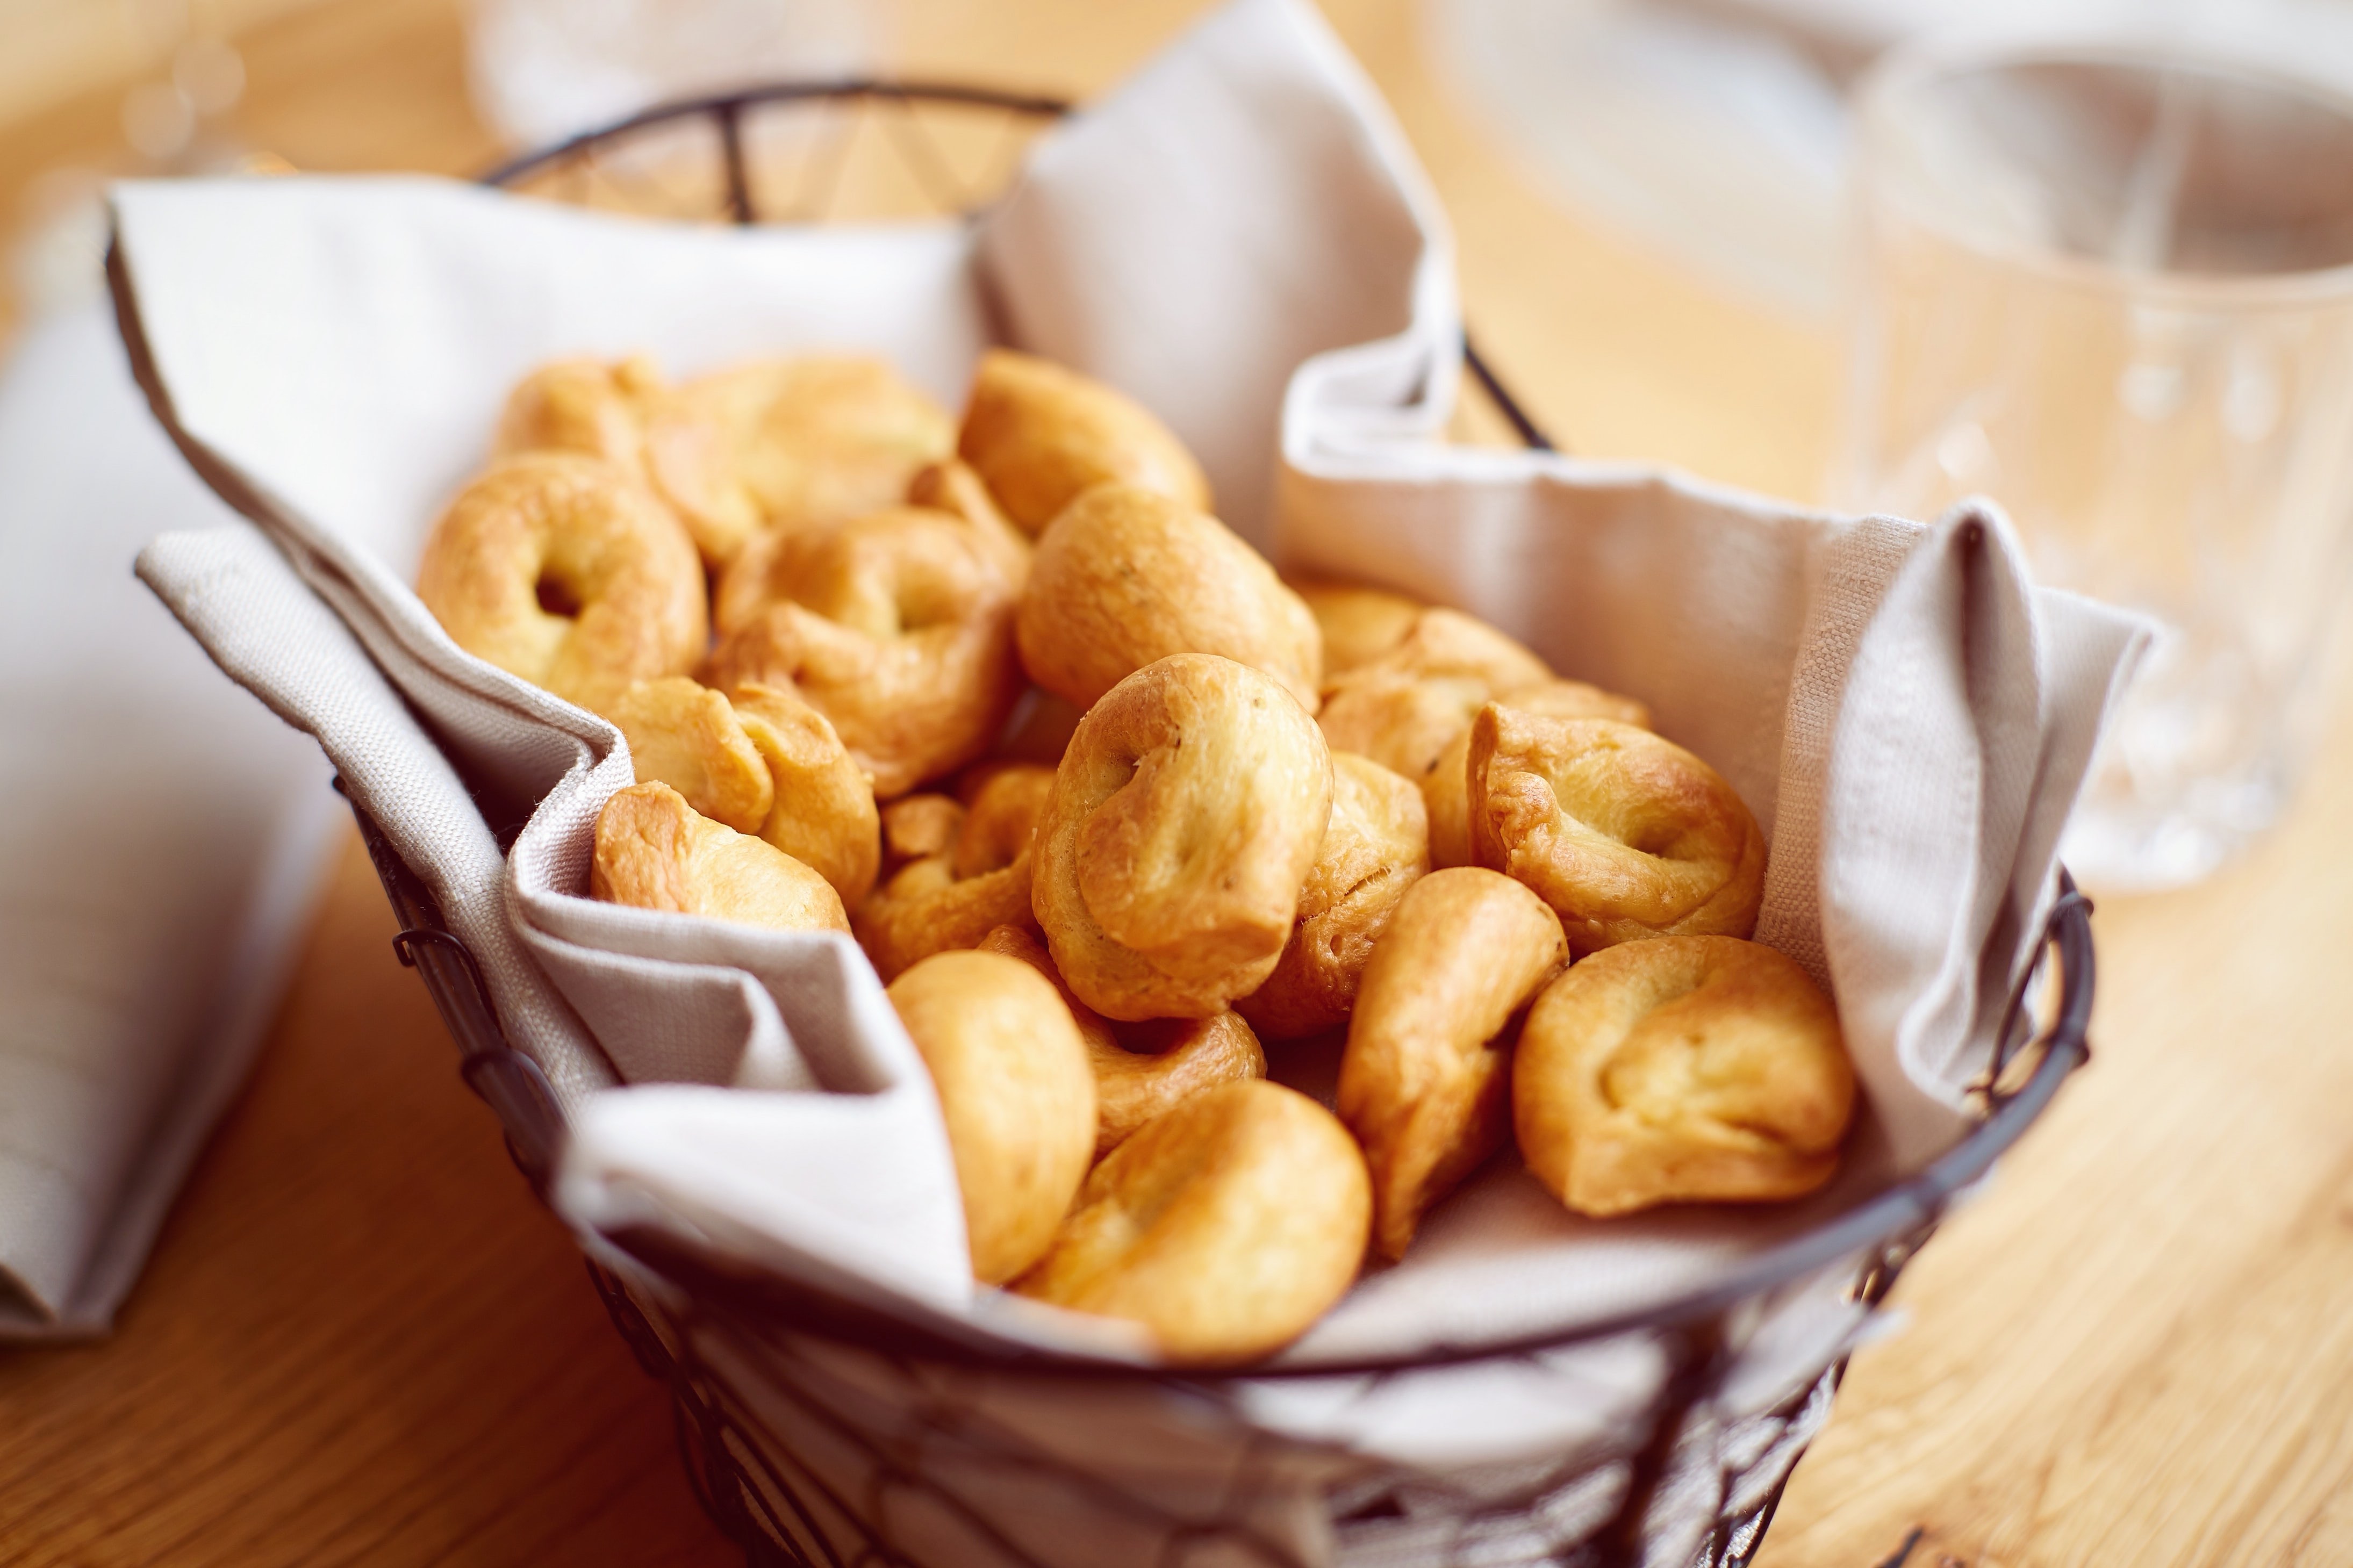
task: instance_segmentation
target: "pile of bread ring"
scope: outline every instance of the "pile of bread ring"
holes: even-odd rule
[[[1172,1362],[1230,1365],[1289,1343],[1347,1290],[1367,1258],[1400,1258],[1430,1208],[1514,1139],[1529,1172],[1574,1212],[1608,1217],[1665,1203],[1786,1200],[1830,1179],[1855,1089],[1834,1007],[1792,961],[1753,942],[1767,848],[1746,805],[1708,763],[1655,733],[1642,703],[1561,677],[1526,647],[1470,616],[1373,588],[1287,582],[1215,517],[1200,467],[1155,416],[1113,390],[1044,361],[1000,351],[984,357],[960,421],[871,359],[772,361],[673,385],[646,362],[552,363],[512,391],[488,468],[453,500],[427,541],[418,591],[460,647],[614,721],[628,738],[637,776],[598,820],[589,891],[600,900],[786,929],[849,931],[871,959],[938,1089],[979,1280],[1069,1309],[1136,1321]],[[1345,1031],[1334,1107],[1269,1079],[1267,1049]]]

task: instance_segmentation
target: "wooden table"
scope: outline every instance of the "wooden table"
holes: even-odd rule
[[[2254,856],[2199,889],[2103,907],[2097,1054],[1980,1201],[1955,1218],[1897,1289],[1907,1331],[1858,1356],[1832,1424],[1797,1474],[1762,1559],[1769,1566],[2353,1563],[2353,1045],[2346,1037],[2353,908],[2353,726],[2337,723],[2301,805]],[[509,1168],[488,1114],[466,1094],[423,990],[393,962],[388,911],[354,841],[342,854],[257,1078],[196,1173],[111,1342],[0,1354],[0,1560],[32,1564],[418,1563],[721,1563],[734,1558],[692,1503],[672,1453],[666,1404],[606,1324],[573,1248]],[[1455,218],[1470,317],[1540,416],[1589,454],[1672,461],[1731,482],[1806,496],[1823,469],[1837,356],[1829,337],[1728,303],[1553,207],[1443,93],[1404,0],[1336,0],[1333,19],[1391,99]],[[464,103],[453,0],[337,0],[248,35],[247,134],[306,167],[478,168],[493,150]],[[900,67],[1082,94],[1099,89],[1177,29],[1192,0],[1104,6],[1054,0],[998,12],[945,0],[896,5]],[[0,196],[54,162],[92,158],[111,138],[112,95],[91,95],[0,137]]]

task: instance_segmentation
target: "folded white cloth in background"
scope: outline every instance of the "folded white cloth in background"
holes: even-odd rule
[[[103,1331],[136,1277],[175,1191],[259,1044],[316,889],[321,859],[342,809],[318,751],[221,679],[131,574],[137,546],[161,528],[242,527],[174,451],[130,379],[111,319],[96,305],[32,324],[0,379],[0,1338],[69,1337]]]
[[[629,770],[612,730],[456,651],[402,582],[439,500],[480,460],[499,395],[532,364],[561,354],[645,349],[682,374],[732,357],[852,344],[885,353],[951,397],[981,342],[983,281],[1018,346],[1045,348],[1152,399],[1208,464],[1232,521],[1290,562],[1432,591],[1528,637],[1567,673],[1629,690],[1742,790],[1774,844],[1765,933],[1834,984],[1871,1104],[1839,1184],[1809,1203],[1738,1215],[1693,1209],[1602,1225],[1579,1219],[1500,1163],[1434,1215],[1408,1262],[1371,1277],[1291,1354],[1295,1364],[1532,1333],[1652,1303],[1862,1199],[1962,1135],[1961,1096],[2050,884],[2051,839],[2140,634],[2127,617],[2028,585],[1998,513],[1974,509],[1936,526],[1831,517],[1642,469],[1436,446],[1459,376],[1451,250],[1395,126],[1317,18],[1292,0],[1245,0],[1216,15],[1113,99],[1052,133],[975,247],[958,225],[882,231],[747,232],[636,224],[423,181],[316,180],[121,188],[115,216],[131,291],[169,414],[241,491],[306,582],[331,605],[391,679],[358,706],[317,700],[324,656],[206,607],[270,603],[295,626],[293,576],[268,555],[215,542],[162,541],[143,570],[210,647],[239,647],[235,674],[311,724],[421,872],[443,878],[453,919],[512,926],[479,951],[512,1035],[565,1085],[575,1123],[558,1203],[578,1225],[660,1224],[759,1265],[861,1287],[1015,1341],[1058,1330],[968,1286],[955,1192],[927,1085],[870,973],[837,938],[733,932],[583,900],[593,815]],[[431,765],[349,741],[353,725],[392,742],[396,688],[471,773],[539,803],[512,855],[502,907],[483,885],[478,826],[443,846],[416,795]],[[1471,1410],[1431,1372],[1427,1405],[1388,1407],[1382,1426],[1428,1451]],[[1862,1311],[1833,1300],[1779,1339],[1809,1378],[1845,1342]],[[1361,1441],[1351,1398],[1283,1404],[1288,1429]],[[594,1047],[635,1086],[596,1090]]]

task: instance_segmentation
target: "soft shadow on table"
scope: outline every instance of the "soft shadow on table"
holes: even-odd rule
[[[694,1503],[675,1454],[666,1394],[637,1368],[588,1285],[577,1250],[510,1165],[493,1121],[458,1079],[455,1053],[421,985],[392,956],[392,914],[353,835],[336,857],[320,917],[250,1088],[196,1169],[111,1342],[0,1354],[0,1558],[12,1563],[331,1563],[371,1559],[460,1563],[692,1564],[741,1563]]]

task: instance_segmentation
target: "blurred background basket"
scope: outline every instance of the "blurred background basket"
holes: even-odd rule
[[[1731,1420],[1718,1407],[1741,1336],[1778,1301],[1827,1288],[1875,1305],[1961,1191],[2017,1139],[2084,1060],[2094,984],[2089,906],[2063,877],[2037,969],[2013,997],[1993,1066],[1978,1087],[1984,1120],[1962,1143],[1919,1174],[1835,1220],[1751,1258],[1709,1289],[1568,1335],[1303,1373],[1180,1375],[980,1352],[859,1302],[773,1277],[749,1277],[666,1237],[625,1231],[590,1242],[589,1275],[642,1367],[670,1388],[681,1454],[702,1505],[754,1564],[1045,1564],[1073,1561],[1006,1523],[1011,1515],[1085,1517],[1107,1563],[1740,1564],[1754,1559],[1791,1469],[1828,1414],[1844,1357],[1763,1411]],[[958,85],[866,81],[781,84],[660,107],[501,166],[485,180],[537,197],[683,222],[857,222],[968,215],[1004,188],[1035,131],[1066,110],[1060,101]],[[1254,1384],[1355,1375],[1365,1391],[1438,1367],[1527,1368],[1621,1339],[1656,1344],[1667,1371],[1625,1441],[1577,1447],[1500,1485],[1451,1486],[1429,1472],[1341,1454],[1281,1454],[1244,1408]],[[419,973],[461,1053],[464,1080],[497,1111],[516,1164],[543,1194],[564,1139],[563,1116],[534,1064],[508,1042],[473,962],[418,880],[361,812],[360,827],[402,927],[395,950]],[[1204,1433],[1244,1457],[1222,1479],[1184,1497],[1124,1485],[1069,1446],[1000,1415],[1034,1391],[1116,1421],[1121,1400],[1180,1405]],[[1490,413],[1458,417],[1458,434],[1552,445],[1473,351],[1465,354]],[[1268,1477],[1310,1474],[1306,1493],[1277,1497]]]

